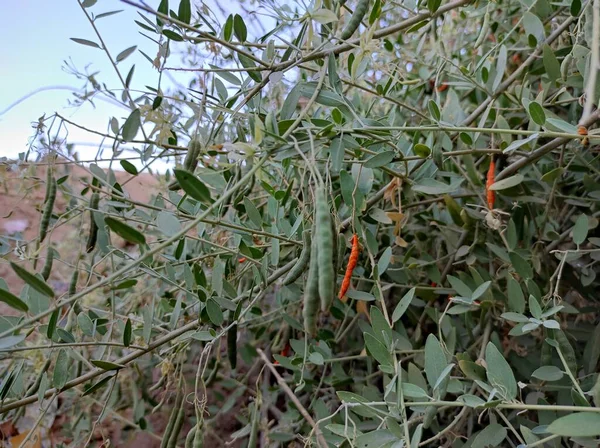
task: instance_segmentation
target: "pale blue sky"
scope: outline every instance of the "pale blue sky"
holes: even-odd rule
[[[0,51],[0,113],[15,101],[34,90],[46,86],[67,86],[80,88],[84,82],[63,70],[64,60],[70,60],[82,73],[89,63],[89,73],[101,71],[97,78],[112,88],[121,88],[120,83],[103,50],[74,43],[70,37],[99,41],[76,0],[5,0],[1,8],[4,19],[0,31],[1,46]],[[67,90],[52,90],[38,93],[0,116],[0,156],[15,158],[27,149],[28,141],[33,134],[31,122],[36,121],[44,112],[48,116],[58,112],[84,126],[102,131],[106,130],[110,116],[117,116],[121,122],[128,116],[129,111],[102,101],[95,101],[95,110],[89,103],[77,108],[68,106],[68,100],[73,94]],[[100,0],[87,11],[97,14],[122,9],[122,13],[99,19],[96,24],[113,57],[130,46],[135,45],[151,57],[156,56],[157,46],[139,34],[140,28],[132,22],[140,19],[136,9],[118,0]],[[133,63],[137,66],[131,87],[143,89],[145,85],[157,86],[158,73],[138,51],[118,65],[124,77]],[[91,145],[99,142],[99,138],[71,126],[69,130],[69,143],[86,143],[75,146],[82,159],[93,158],[98,148]],[[227,13],[239,10],[239,2],[232,1],[219,4],[227,9]],[[184,83],[191,75],[184,73],[172,73],[176,78]],[[178,56],[172,56],[170,65],[178,65]],[[170,7],[177,10],[179,0],[172,0]],[[148,4],[156,8],[159,0],[148,0]],[[163,88],[167,88],[170,83],[163,78]]]

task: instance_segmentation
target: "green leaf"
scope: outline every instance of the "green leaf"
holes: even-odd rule
[[[528,300],[529,306],[530,311],[533,317],[539,320],[540,319],[542,318],[542,310],[536,298],[532,295],[530,295]]]
[[[529,263],[522,258],[518,253],[514,252],[509,252],[509,257],[514,269],[522,278],[526,279],[533,278],[533,270]]]
[[[485,294],[491,285],[491,281],[487,281],[482,284],[476,288],[471,297],[470,297],[473,301],[478,299],[484,294]]]
[[[519,313],[523,313],[525,309],[525,298],[521,287],[519,283],[513,278],[509,277],[507,284],[508,306],[510,310]]]
[[[579,246],[581,244],[586,240],[588,233],[588,218],[585,214],[581,214],[578,218],[572,230],[573,240],[574,243]]]
[[[431,153],[431,149],[426,145],[418,143],[414,145],[413,149],[413,153],[417,156],[424,159],[428,157]]]
[[[102,387],[112,379],[114,378],[114,375],[113,375],[103,378],[94,384],[89,386],[85,388],[83,394],[82,392],[82,397],[89,395],[98,390]]]
[[[59,349],[54,368],[52,384],[57,390],[61,390],[65,385],[68,379],[68,374],[70,363],[70,357],[65,349]]]
[[[447,278],[452,287],[457,293],[458,295],[466,298],[470,298],[473,293],[469,287],[463,282],[459,278],[449,275],[448,274]]]
[[[527,36],[533,36],[537,42],[541,42],[545,37],[544,26],[541,20],[535,15],[528,11],[523,14],[523,23],[525,30]]]
[[[120,163],[123,169],[128,173],[133,175],[137,175],[138,171],[136,167],[130,162],[126,160],[121,160]]]
[[[370,317],[372,325],[374,336],[381,342],[386,346],[386,351],[392,339],[392,331],[385,317],[380,309],[376,306],[370,306]]]
[[[141,111],[137,108],[131,112],[131,113],[124,123],[122,131],[122,137],[125,142],[129,142],[134,140],[136,136],[141,125]]]
[[[379,276],[383,275],[389,266],[392,256],[392,249],[393,248],[389,247],[384,250],[377,264]]]
[[[503,442],[507,435],[507,430],[502,426],[496,423],[493,423],[484,428],[482,431],[478,433],[471,444],[471,448],[486,448],[499,446]]]
[[[513,373],[510,366],[502,354],[492,342],[489,342],[486,348],[485,359],[487,366],[487,377],[489,382],[493,387],[497,388],[500,394],[507,400],[514,400],[517,396],[517,384]]]
[[[28,305],[24,302],[18,297],[14,295],[10,292],[0,287],[0,302],[2,302],[14,309],[24,312],[27,312],[29,309]]]
[[[545,381],[557,381],[561,379],[564,375],[563,371],[561,371],[558,367],[554,366],[542,366],[537,369],[533,372],[531,376],[539,379]]]
[[[507,49],[505,45],[502,45],[498,54],[496,66],[496,75],[493,82],[492,87],[492,91],[496,91],[502,80],[506,69],[507,61]]]
[[[91,364],[99,368],[107,371],[114,370],[118,370],[124,368],[125,366],[123,365],[108,361],[102,360],[90,360]]]
[[[496,191],[508,189],[518,185],[522,183],[524,179],[523,175],[517,173],[516,175],[503,179],[492,184],[489,189]]]
[[[428,103],[428,108],[430,113],[432,117],[435,121],[439,121],[441,119],[441,115],[439,107],[435,101],[431,99]]]
[[[185,170],[179,169],[173,169],[175,176],[179,184],[184,191],[186,193],[193,198],[201,202],[210,203],[212,199],[211,200],[210,190],[193,174]]]
[[[364,448],[387,447],[392,442],[401,440],[390,431],[386,429],[379,429],[359,436],[355,439],[354,446],[356,448]]]
[[[375,155],[370,158],[364,163],[364,167],[369,168],[376,168],[390,164],[393,160],[395,156],[395,151],[385,151]]]
[[[114,232],[125,240],[132,243],[137,244],[145,244],[146,242],[144,235],[136,229],[112,217],[105,217],[104,221],[109,228]]]
[[[224,319],[223,314],[221,308],[218,304],[214,299],[211,298],[206,301],[206,309],[210,320],[215,326],[219,326],[223,323]]]
[[[475,407],[483,406],[486,402],[481,398],[477,396],[469,394],[465,394],[458,397],[458,401],[464,402],[468,407],[477,408]]]
[[[132,332],[132,327],[131,320],[128,318],[125,324],[123,335],[123,343],[125,347],[129,347],[131,342]]]
[[[156,223],[158,227],[165,236],[171,237],[175,235],[180,232],[182,227],[180,221],[170,212],[166,211],[162,211],[158,213],[156,219]]]
[[[448,364],[445,353],[438,339],[433,334],[429,334],[425,346],[425,363],[424,367],[428,383],[433,388],[444,371]]]
[[[574,437],[591,437],[600,435],[600,413],[593,413],[581,412],[579,413],[573,413],[557,419],[547,426],[547,432],[561,436]]]
[[[451,193],[457,190],[459,186],[458,184],[453,184],[449,185],[431,178],[426,178],[420,180],[412,186],[413,191],[416,191],[424,194],[433,195],[439,195],[447,193]]]
[[[568,133],[571,134],[577,134],[577,127],[561,119],[552,118],[548,118],[546,121],[545,126],[548,130]]]
[[[328,9],[322,8],[315,11],[310,14],[311,18],[321,24],[325,24],[333,22],[338,21],[337,15],[332,11]]]
[[[247,29],[243,19],[239,14],[235,14],[233,21],[233,25],[234,33],[237,38],[240,42],[245,42],[247,38]]]
[[[392,322],[394,323],[398,321],[402,317],[415,296],[416,288],[412,288],[405,294],[397,305],[393,312],[392,317]]]
[[[557,59],[552,49],[546,44],[544,44],[543,49],[543,64],[547,74],[551,81],[554,81],[561,78],[561,71],[560,64]]]
[[[262,228],[263,220],[261,215],[259,211],[254,204],[248,197],[244,196],[244,201],[243,199],[245,209],[248,216],[254,225],[259,228]]]
[[[564,170],[565,169],[561,167],[557,167],[544,174],[541,178],[541,180],[547,183],[551,184],[563,174]]]
[[[92,41],[86,39],[76,38],[70,38],[71,40],[75,42],[83,45],[92,47],[97,48],[102,48],[98,44]]]
[[[182,36],[179,34],[171,30],[166,29],[162,31],[162,34],[168,38],[173,41],[180,42],[182,42],[184,40]]]
[[[374,301],[376,300],[374,296],[368,292],[351,289],[349,290],[348,290],[346,294],[348,298],[355,300],[366,301]]]
[[[233,34],[233,16],[231,13],[227,18],[225,24],[223,28],[223,35],[225,40],[227,41],[231,41],[231,38]]]
[[[124,50],[116,56],[116,62],[118,63],[124,60],[132,54],[137,48],[137,46],[133,46]]]
[[[541,126],[545,124],[546,118],[545,113],[541,105],[535,101],[532,101],[529,105],[529,114],[535,123]]]
[[[526,316],[520,313],[512,312],[501,313],[501,318],[514,322],[521,323],[525,323],[529,322],[529,318]]]
[[[60,308],[56,308],[53,312],[50,317],[48,325],[46,332],[47,337],[50,339],[53,337],[60,312]]]
[[[573,0],[571,1],[570,10],[570,14],[574,17],[578,16],[581,10],[581,0]]]
[[[380,364],[390,366],[392,365],[392,356],[383,344],[370,333],[364,332],[363,335],[365,342],[366,347],[369,352]]]
[[[180,0],[180,2],[178,12],[178,16],[179,20],[187,24],[190,24],[191,20],[191,14],[192,16],[190,0]]]
[[[14,272],[26,283],[31,287],[42,294],[48,297],[52,298],[56,295],[53,290],[42,278],[35,275],[31,273],[25,269],[11,261],[10,265]]]
[[[524,139],[513,141],[508,147],[506,147],[503,151],[504,154],[509,154],[511,153],[517,149],[533,141],[539,137],[539,133],[535,133]]]

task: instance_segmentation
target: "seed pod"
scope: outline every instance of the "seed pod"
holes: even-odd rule
[[[303,231],[303,246],[299,257],[296,263],[288,273],[284,279],[283,282],[284,285],[288,285],[294,282],[301,276],[305,269],[308,263],[310,256],[310,232],[308,229]]]
[[[346,239],[344,234],[338,234],[337,239],[336,250],[337,254],[335,260],[335,274],[339,273],[342,267],[342,264],[344,260],[344,256],[346,249]]]
[[[356,266],[358,260],[360,248],[358,237],[358,235],[354,234],[352,240],[352,248],[349,260],[344,277],[338,296],[339,299],[345,302],[344,298],[346,293],[349,288],[353,271]]]
[[[568,76],[569,69],[573,58],[572,53],[569,53],[563,60],[560,67],[561,76],[562,80],[566,81]]]
[[[258,432],[258,427],[260,416],[260,410],[258,405],[258,401],[255,401],[252,412],[251,421],[251,426],[248,444],[246,448],[256,448],[257,444]]]
[[[186,436],[184,447],[187,448],[193,448],[193,444],[197,428],[197,425],[194,425],[189,431]]]
[[[186,401],[182,400],[177,415],[172,432],[167,443],[167,448],[176,448],[176,443],[180,432],[184,422],[185,412],[185,402]],[[185,389],[184,391],[182,395],[185,395]]]
[[[304,321],[304,328],[307,333],[312,336],[316,333],[317,319],[317,315],[319,311],[319,303],[320,299],[319,294],[319,282],[318,253],[318,246],[317,239],[313,238],[311,245],[311,250],[309,267],[304,295],[303,317]]]
[[[53,209],[56,196],[57,189],[57,185],[54,178],[51,173],[49,176],[50,180],[47,186],[47,198],[41,219],[40,223],[39,236],[39,242],[41,243],[46,237]]]
[[[368,9],[369,4],[369,0],[359,0],[355,9],[350,19],[345,27],[342,31],[340,35],[340,40],[346,40],[350,38],[358,28],[363,18],[366,14]]]
[[[42,270],[41,274],[44,279],[44,280],[48,280],[49,277],[51,273],[53,263],[54,255],[54,250],[49,246],[47,250],[46,260]]]
[[[236,367],[237,363],[237,332],[238,328],[237,323],[229,329],[227,333],[227,353],[231,368],[233,371]]]
[[[203,448],[204,444],[204,430],[202,422],[198,422],[196,430],[195,432],[194,439],[192,447],[195,448]]]
[[[79,272],[78,267],[76,266],[71,277],[68,290],[68,296],[70,297],[76,294]]]
[[[333,255],[333,234],[331,226],[331,218],[328,200],[326,191],[324,187],[318,187],[316,195],[316,230],[314,239],[318,241],[318,273],[319,294],[321,302],[321,310],[324,312],[328,310],[334,297],[334,278]]]
[[[492,156],[487,174],[486,185],[486,192],[488,208],[491,210],[493,209],[495,201],[495,191],[490,189],[491,185],[495,183],[495,162],[493,156]]]
[[[490,15],[489,11],[486,10],[486,12],[484,16],[484,20],[479,34],[477,39],[473,46],[474,49],[478,48],[484,41],[487,36],[489,31],[490,19]]]
[[[202,147],[201,143],[197,139],[192,139],[189,144],[187,152],[183,163],[183,167],[185,170],[193,173],[197,166],[198,162],[198,158],[200,154]],[[175,191],[180,189],[180,186],[177,180],[173,180],[168,187],[169,190]]]
[[[171,435],[175,427],[175,424],[178,418],[179,413],[182,406],[183,396],[181,388],[179,388],[181,385],[181,381],[179,381],[178,389],[174,405],[169,418],[167,425],[164,430],[163,434],[163,438],[160,447],[163,448],[168,448]]]
[[[90,225],[86,247],[86,252],[89,253],[94,250],[96,244],[98,231],[98,227],[94,219],[94,210],[98,210],[99,203],[100,197],[98,193],[94,192],[91,197],[89,206],[90,208],[89,214],[90,218]]]

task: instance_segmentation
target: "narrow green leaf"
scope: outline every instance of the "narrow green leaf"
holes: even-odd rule
[[[233,27],[235,36],[237,37],[240,42],[245,42],[247,38],[247,29],[243,19],[239,14],[235,14],[234,16],[233,23]]]
[[[560,64],[557,59],[552,49],[546,44],[544,44],[543,51],[543,64],[547,74],[551,81],[554,81],[561,78],[561,71]]]
[[[114,218],[110,217],[105,217],[105,222],[108,227],[118,235],[127,241],[136,244],[145,244],[146,242],[144,235],[136,229]]]
[[[125,366],[123,365],[108,361],[102,360],[91,360],[90,363],[99,368],[107,371],[114,370],[118,370],[124,368]]]
[[[524,179],[523,175],[519,174],[503,179],[492,184],[489,189],[496,191],[503,190],[514,187],[522,183]]]
[[[215,326],[219,326],[223,323],[224,319],[222,311],[219,305],[214,299],[211,298],[206,301],[206,310],[210,320]]]
[[[60,308],[56,308],[53,312],[50,317],[48,325],[46,332],[47,337],[50,339],[53,337],[56,327],[60,311]]]
[[[561,379],[564,375],[563,371],[561,371],[558,367],[554,366],[542,366],[537,369],[532,373],[532,377],[534,377],[544,381],[557,381]]]
[[[92,47],[97,48],[102,48],[98,44],[92,41],[86,39],[76,38],[70,38],[71,40],[75,42],[83,45]]]
[[[387,165],[392,162],[395,156],[395,151],[385,151],[375,155],[370,158],[364,163],[364,167],[369,168],[376,168]]]
[[[52,288],[41,278],[31,273],[25,269],[15,263],[11,261],[10,265],[14,272],[26,283],[31,287],[42,294],[48,297],[53,298],[55,294]]]
[[[405,294],[397,305],[393,312],[392,317],[392,322],[396,322],[402,317],[414,298],[416,290],[416,288],[412,288]]]
[[[131,320],[128,318],[125,324],[125,326],[123,334],[123,342],[124,346],[129,347],[131,342],[132,332],[132,327]]]
[[[124,50],[116,56],[116,62],[118,63],[124,60],[132,54],[137,48],[137,46],[133,46]]]
[[[104,378],[103,378],[94,384],[85,388],[83,394],[82,392],[82,397],[89,395],[98,390],[111,380],[114,376],[108,376]]]
[[[14,295],[10,292],[0,287],[0,301],[6,304],[12,308],[26,313],[29,309],[28,305],[24,302],[18,297]]]
[[[363,334],[365,342],[366,347],[369,352],[380,364],[388,366],[392,366],[392,359],[391,355],[383,344],[371,334],[364,332]]]
[[[448,364],[445,353],[438,339],[431,333],[426,340],[425,349],[425,372],[429,385],[433,388],[436,384],[439,378]]]
[[[485,427],[481,432],[477,434],[472,443],[470,448],[486,448],[499,446],[503,442],[507,435],[507,429],[497,423],[493,423]]]
[[[533,270],[529,263],[522,257],[518,253],[514,252],[509,252],[509,257],[514,269],[522,278],[526,279],[533,278]]]
[[[178,16],[179,20],[187,24],[190,24],[192,15],[191,8],[190,0],[180,0],[180,2],[178,12]]]
[[[201,202],[210,203],[211,199],[210,190],[193,174],[185,170],[179,169],[173,169],[176,178],[184,192],[193,198]]]

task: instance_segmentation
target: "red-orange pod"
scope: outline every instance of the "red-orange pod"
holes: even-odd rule
[[[492,157],[489,167],[487,175],[486,184],[486,192],[488,208],[491,210],[494,208],[495,198],[495,191],[490,189],[491,185],[495,183],[495,162],[493,156]]]
[[[360,249],[358,237],[355,233],[352,238],[352,247],[351,252],[345,274],[341,286],[338,296],[340,300],[344,301],[344,297],[346,293],[350,286],[353,271],[357,264]]]

